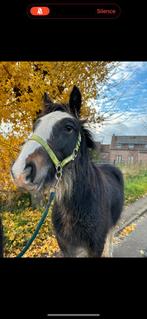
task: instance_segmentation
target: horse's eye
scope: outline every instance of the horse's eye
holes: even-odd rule
[[[74,130],[73,129],[70,125],[66,125],[65,130],[69,133],[70,133]]]

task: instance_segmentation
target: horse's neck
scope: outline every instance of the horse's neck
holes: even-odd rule
[[[65,173],[62,181],[61,181],[57,190],[56,199],[57,197],[57,203],[61,205],[62,204],[66,209],[66,205],[67,206],[74,210],[76,206],[80,209],[81,205],[82,207],[84,206],[83,202],[87,199],[87,195],[90,196],[90,195],[93,191],[93,187],[92,183],[95,172],[94,173],[94,168],[92,164],[88,159],[85,164],[85,161],[81,166],[78,164],[72,167],[72,169],[68,169]]]

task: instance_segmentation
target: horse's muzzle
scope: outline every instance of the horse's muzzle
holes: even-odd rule
[[[36,174],[36,167],[34,163],[30,162],[29,164],[28,162],[24,170],[21,174],[17,175],[15,174],[13,170],[13,166],[12,165],[11,171],[11,175],[13,179],[13,180],[17,187],[22,188],[29,190],[33,189],[35,188],[35,184],[34,186],[33,184]]]

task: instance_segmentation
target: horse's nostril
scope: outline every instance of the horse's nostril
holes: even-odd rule
[[[34,180],[36,175],[36,167],[34,163],[32,162],[28,163],[27,162],[25,169],[26,178],[25,176],[26,180],[27,181],[33,183]]]

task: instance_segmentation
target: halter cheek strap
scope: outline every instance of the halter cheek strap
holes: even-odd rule
[[[58,179],[62,177],[62,171],[63,167],[71,161],[73,161],[76,157],[78,153],[80,147],[81,139],[81,135],[79,132],[79,134],[76,145],[71,155],[70,155],[64,159],[62,160],[64,161],[59,161],[56,155],[49,145],[48,145],[46,141],[44,141],[40,136],[33,134],[29,140],[32,140],[37,142],[45,149],[52,161],[55,166],[56,170],[56,178]]]

